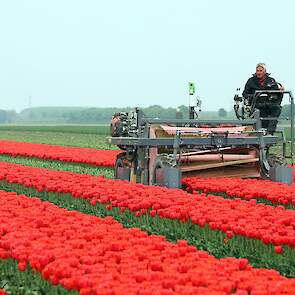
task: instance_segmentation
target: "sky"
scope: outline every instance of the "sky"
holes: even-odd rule
[[[295,19],[294,15],[295,1],[253,0],[242,1],[232,0],[151,0],[147,1],[129,0],[119,1],[81,0],[0,0],[0,109],[14,109],[18,111],[28,107],[55,106],[115,107],[161,105],[165,107],[175,107],[188,104],[188,81],[195,82],[197,92],[202,100],[202,111],[210,111],[222,108],[231,110],[236,87],[243,88],[246,81],[253,73],[258,62],[265,62],[268,70],[276,80],[282,83],[286,89],[295,91]]]

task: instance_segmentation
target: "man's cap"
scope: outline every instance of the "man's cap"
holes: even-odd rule
[[[256,70],[258,67],[262,67],[266,72],[266,67],[265,63],[259,63],[256,65]]]

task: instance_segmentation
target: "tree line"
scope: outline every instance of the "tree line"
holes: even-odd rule
[[[72,107],[38,107],[32,108],[25,109],[20,112],[0,110],[0,123],[49,123],[72,124],[76,123],[95,124],[108,124],[110,121],[114,113],[123,112],[129,112],[135,109],[133,107],[117,108],[113,107],[105,108],[94,108]],[[188,118],[188,107],[183,105],[176,108],[171,107],[167,108],[157,105],[153,105],[145,108],[141,108],[148,117],[168,119],[183,118]],[[217,112],[212,112],[210,113],[214,114]]]
[[[23,110],[19,113],[13,110],[0,110],[0,123],[4,123],[8,124],[13,123],[27,123],[36,124],[40,123],[73,124],[108,124],[110,121],[113,114],[119,112],[129,112],[135,109],[133,107],[117,108],[112,107],[106,108],[96,108],[74,107],[37,107],[33,108],[28,108]],[[188,118],[188,106],[182,105],[176,108],[168,107],[170,108],[165,108],[159,105],[153,105],[142,109],[145,114],[149,117],[167,119],[184,118]],[[216,119],[220,118],[235,119],[234,111],[227,112],[224,108],[220,108],[218,111],[208,112],[201,112],[201,119]],[[284,105],[282,108],[281,116],[285,117],[289,116],[290,110],[290,105]]]

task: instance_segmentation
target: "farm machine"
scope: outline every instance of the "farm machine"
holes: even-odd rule
[[[107,143],[117,145],[122,151],[117,157],[115,167],[115,178],[150,185],[157,185],[180,189],[183,176],[260,178],[291,184],[293,180],[292,168],[286,163],[289,157],[293,162],[294,110],[294,99],[291,91],[266,90],[262,91],[256,91],[251,100],[235,95],[234,99],[235,103],[234,108],[237,119],[233,120],[199,120],[200,100],[195,95],[194,84],[190,82],[188,119],[171,119],[149,118],[138,108],[131,112],[121,112],[113,115],[111,125],[111,132],[112,136],[107,138]],[[274,100],[282,99],[283,95],[288,95],[291,107],[290,115],[291,149],[287,151],[287,141],[283,130],[277,130],[271,134],[263,127],[262,120],[275,120],[279,118],[262,118],[257,107],[260,104],[271,105]]]

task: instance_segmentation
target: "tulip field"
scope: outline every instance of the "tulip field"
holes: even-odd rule
[[[258,179],[218,178],[183,178],[183,189],[174,189],[138,184],[112,179],[113,167],[118,150],[103,143],[104,133],[96,135],[93,127],[84,134],[77,126],[72,130],[65,127],[61,130],[41,128],[19,130],[15,127],[1,130],[0,143],[0,294],[175,294],[295,294],[295,184],[289,185]],[[88,136],[98,137],[98,145],[89,146],[87,142]],[[70,144],[74,137],[80,137],[78,147]]]
[[[116,155],[121,151],[115,150],[98,150],[87,148],[71,147],[57,146],[42,144],[37,144],[21,142],[17,142],[4,140],[0,140],[0,154],[6,154],[15,157],[20,156],[41,158],[47,160],[57,160],[66,162],[70,162],[85,163],[90,165],[103,166],[114,166]]]

